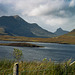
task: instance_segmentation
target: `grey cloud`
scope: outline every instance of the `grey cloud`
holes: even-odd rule
[[[32,10],[29,14],[29,16],[45,16],[54,15],[52,16],[56,15],[54,16],[65,17],[70,17],[75,15],[75,6],[71,7],[70,8],[70,4],[73,3],[71,2],[75,0],[60,0],[62,1],[58,0],[52,1],[50,0],[49,2],[43,5],[39,5],[41,6],[34,8],[36,9],[32,9]],[[63,11],[65,12],[61,14],[60,12]],[[58,4],[58,2],[59,2],[59,3]]]
[[[12,4],[4,3],[0,3],[0,16],[8,15],[12,15],[21,14],[20,11],[16,11],[15,9],[15,5],[14,7],[13,2]]]
[[[0,15],[2,15],[8,13],[7,7],[5,5],[1,4],[0,5]]]

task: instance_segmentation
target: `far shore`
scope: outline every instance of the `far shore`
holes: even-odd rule
[[[25,42],[35,42],[48,43],[52,43],[65,44],[71,44],[75,45],[75,36],[68,36],[64,35],[64,36],[55,37],[51,38],[36,38],[30,37],[16,36],[0,36],[0,41],[12,41]]]

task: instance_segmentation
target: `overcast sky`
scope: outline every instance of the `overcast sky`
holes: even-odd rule
[[[22,17],[23,19],[31,23],[36,23],[43,28],[49,31],[53,31],[52,32],[56,31],[56,29],[60,27],[65,30],[72,31],[70,30],[75,29],[75,0],[0,0],[0,16],[5,16],[10,15],[8,16],[13,15],[18,15]]]

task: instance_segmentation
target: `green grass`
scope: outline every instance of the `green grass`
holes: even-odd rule
[[[72,60],[65,61],[67,62],[57,63],[57,64],[53,62],[50,60],[49,61],[45,59],[44,60],[40,62],[38,61],[31,61],[33,62],[29,61],[31,62],[23,61],[19,62],[19,75],[75,75],[75,64],[70,65],[71,61]],[[3,71],[1,72],[0,73],[0,75],[12,75],[13,71],[13,69],[14,61],[6,60],[0,60],[0,71]]]
[[[13,73],[13,66],[14,62],[9,60],[0,60],[0,75],[7,75],[11,73]]]

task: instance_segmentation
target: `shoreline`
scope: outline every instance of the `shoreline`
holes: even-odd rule
[[[0,40],[1,41],[7,41],[18,42],[23,42],[21,43],[26,42],[33,42],[44,43],[51,43],[62,44],[73,45],[75,45],[75,43],[71,43],[63,42],[50,42],[38,41],[26,41],[14,40],[15,41],[11,40]],[[5,43],[0,43],[0,44],[4,44]]]

